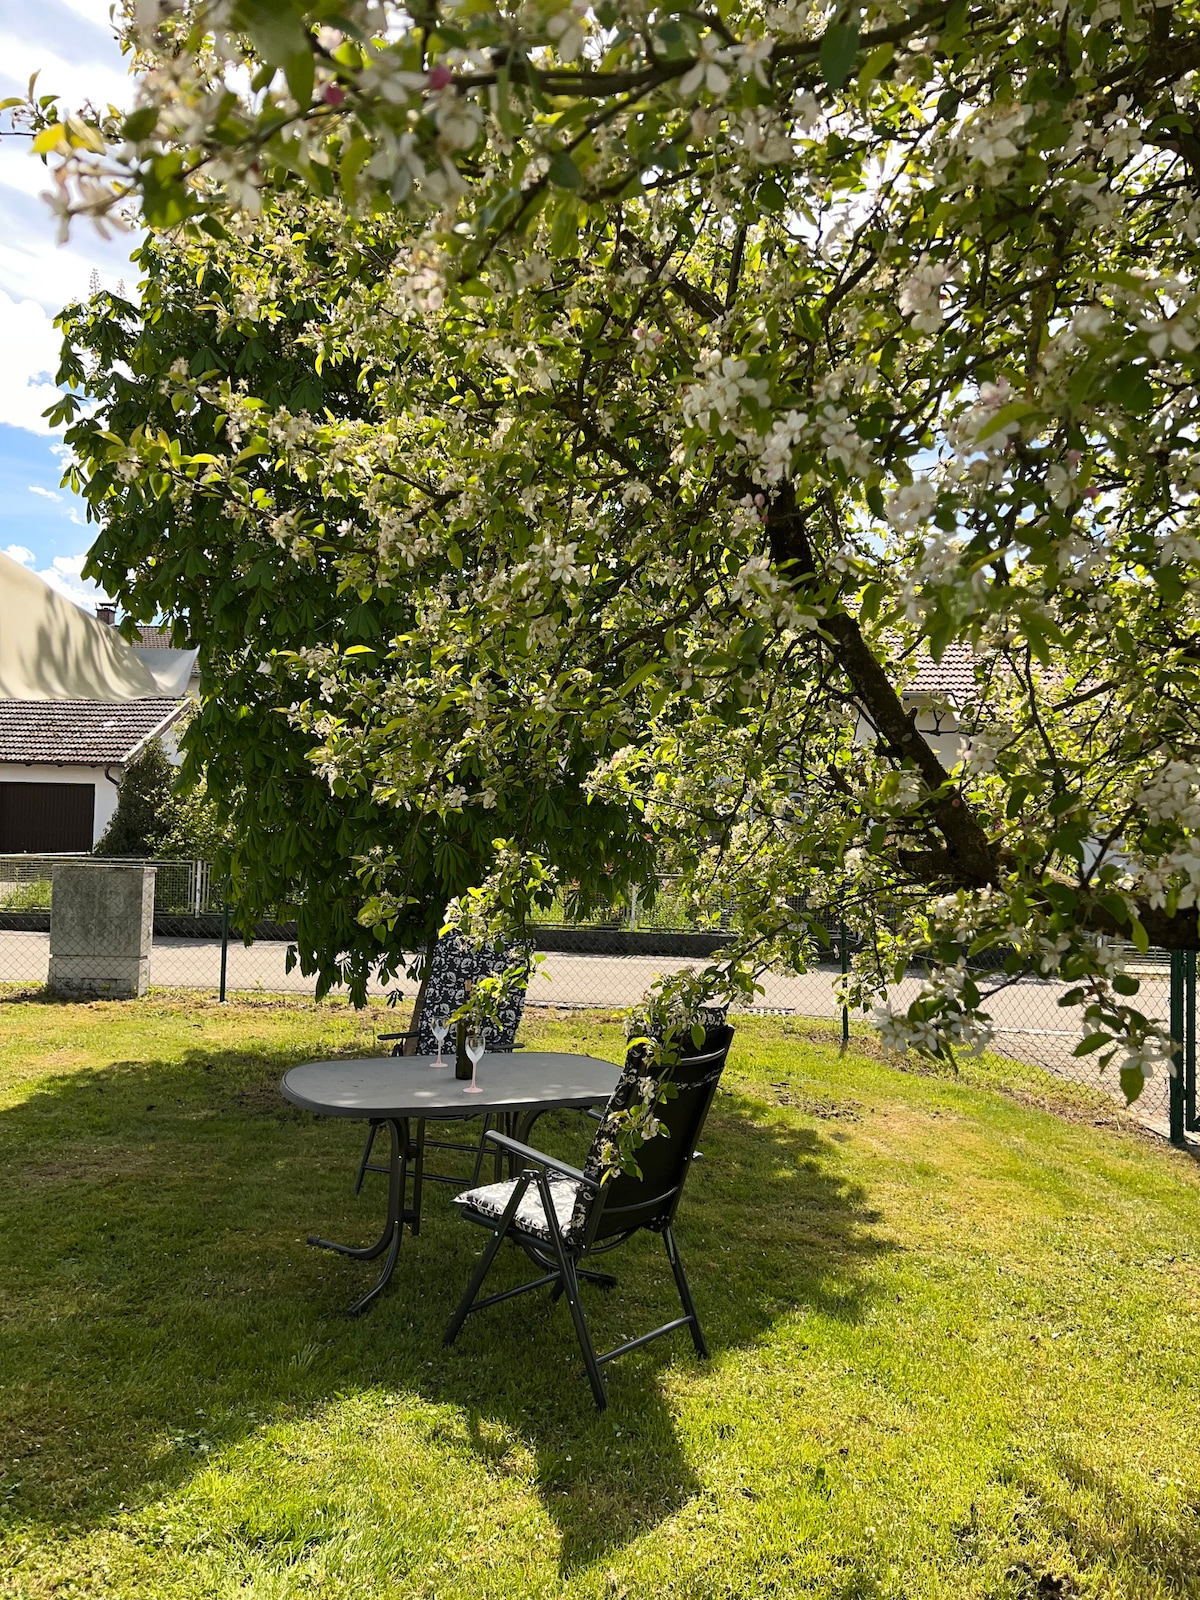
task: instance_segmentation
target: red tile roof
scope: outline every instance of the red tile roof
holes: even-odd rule
[[[170,649],[177,648],[173,643],[170,630],[156,625],[138,625],[139,638],[138,642],[141,647]]]
[[[67,700],[55,701],[0,700],[0,764],[74,764],[94,766],[123,763],[155,734],[166,730],[189,702],[170,698],[147,698],[120,702]]]
[[[919,662],[916,675],[904,691],[904,695],[948,701],[959,706],[977,697],[976,667],[979,660],[968,646],[960,642],[951,642],[940,660],[936,662],[926,654]]]

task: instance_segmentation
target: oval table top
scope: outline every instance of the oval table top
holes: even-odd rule
[[[476,1073],[480,1094],[464,1094],[464,1082],[455,1078],[452,1055],[441,1069],[434,1067],[435,1056],[379,1057],[309,1062],[287,1070],[279,1086],[285,1098],[300,1108],[329,1116],[378,1119],[414,1117],[436,1118],[440,1113],[477,1114],[538,1108],[585,1108],[606,1101],[620,1076],[622,1066],[587,1055],[555,1052],[519,1051],[483,1055]]]

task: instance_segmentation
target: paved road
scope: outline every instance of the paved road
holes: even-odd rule
[[[997,1027],[996,1050],[1014,1060],[1029,1062],[1068,1080],[1094,1082],[1092,1063],[1076,1061],[1072,1053],[1080,1037],[1075,1012],[1061,1010],[1056,1003],[1066,987],[1056,982],[1027,980],[998,994],[989,1006]],[[666,957],[549,954],[541,964],[531,986],[528,1003],[539,1006],[623,1008],[635,1004],[657,974],[703,964]],[[230,991],[312,994],[313,982],[296,971],[285,973],[285,944],[261,942],[247,948],[238,942],[229,947],[227,980]],[[220,978],[220,941],[156,938],[150,976],[155,985],[216,991]],[[757,1008],[832,1019],[840,1013],[833,989],[837,974],[822,970],[799,976],[766,975]],[[0,932],[0,982],[45,982],[48,968],[49,940],[46,934]],[[1144,978],[1140,1002],[1149,1015],[1167,1021],[1170,985],[1165,974]],[[1161,1076],[1149,1084],[1142,1103],[1142,1114],[1156,1126],[1166,1115],[1166,1079]],[[909,979],[892,989],[893,998],[902,1003],[915,994],[919,980]],[[383,995],[389,986],[371,985],[371,994]],[[401,980],[400,987],[410,994],[414,986]]]

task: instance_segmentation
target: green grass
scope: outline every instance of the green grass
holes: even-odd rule
[[[50,880],[38,880],[16,884],[5,884],[0,892],[0,910],[12,912],[24,912],[48,910],[51,904],[52,885]]]
[[[971,1084],[899,1073],[862,1052],[841,1057],[806,1025],[766,1019],[742,1024],[677,1230],[715,1358],[697,1363],[685,1335],[658,1343],[609,1368],[611,1410],[595,1414],[562,1306],[535,1295],[476,1317],[450,1352],[439,1335],[482,1242],[435,1189],[389,1295],[361,1322],[339,1314],[369,1270],[305,1248],[307,1230],[366,1239],[377,1225],[381,1195],[350,1196],[360,1129],[286,1108],[274,1084],[292,1061],[367,1048],[395,1013],[265,1001],[216,1004],[172,999],[73,1006],[20,1000],[0,1005],[0,1588],[4,1596],[276,1597],[624,1597],[1034,1600],[1034,1596],[1200,1596],[1200,1414],[1196,1392],[1200,1181],[1191,1160],[1129,1130],[1064,1119]],[[614,1342],[674,1313],[666,1263],[649,1239],[623,1251],[617,1291],[589,1294],[598,1339]],[[620,1055],[613,1017],[531,1021],[527,1040]],[[583,1150],[583,1118],[542,1121],[538,1138],[567,1154]]]

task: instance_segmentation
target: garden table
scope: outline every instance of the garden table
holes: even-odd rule
[[[279,1084],[284,1097],[297,1107],[325,1116],[360,1119],[389,1129],[388,1208],[384,1229],[376,1243],[359,1249],[310,1235],[307,1242],[362,1261],[385,1257],[382,1273],[372,1288],[348,1309],[351,1316],[363,1312],[383,1290],[395,1269],[405,1224],[415,1236],[420,1230],[423,1172],[423,1127],[426,1119],[488,1116],[501,1119],[513,1136],[525,1143],[536,1118],[550,1109],[585,1109],[606,1102],[622,1071],[618,1064],[571,1052],[485,1053],[478,1065],[479,1094],[464,1095],[464,1082],[455,1078],[452,1061],[438,1069],[433,1056],[381,1057],[310,1062],[287,1070]],[[407,1204],[410,1163],[413,1181],[412,1205]],[[409,1123],[418,1120],[418,1138],[414,1143]]]

